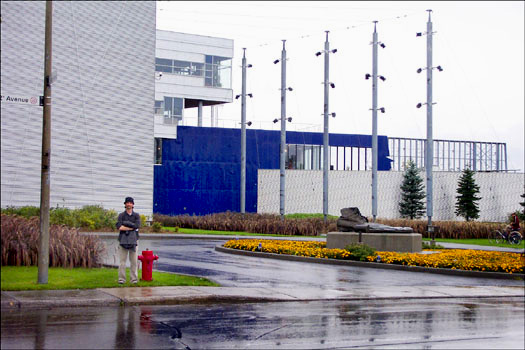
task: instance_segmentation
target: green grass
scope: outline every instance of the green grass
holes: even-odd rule
[[[435,241],[438,242],[465,244],[485,246],[492,246],[512,248],[525,248],[525,239],[519,245],[515,245],[507,243],[492,243],[487,239],[446,239],[436,238]],[[424,238],[423,241],[430,241],[430,238]]]
[[[50,267],[48,270],[48,284],[37,284],[38,274],[38,266],[33,266],[29,267],[25,266],[1,266],[1,291],[10,290],[14,291],[21,290],[43,290],[76,289],[112,288],[136,286],[138,287],[153,286],[218,286],[218,284],[204,278],[153,271],[153,281],[140,281],[141,273],[140,268],[138,273],[139,281],[136,285],[129,283],[129,267],[127,270],[127,283],[123,284],[118,284],[117,280],[118,274],[118,269],[114,268],[60,268]]]
[[[296,213],[292,214],[287,214],[286,213],[285,218],[290,219],[295,219],[314,218],[319,218],[323,219],[324,218],[324,214],[320,213],[311,214],[303,213]],[[330,219],[336,220],[340,217],[337,216],[327,215],[327,218]]]
[[[260,236],[283,237],[295,237],[290,235],[270,234],[252,233],[248,232],[232,231],[225,231],[205,230],[201,229],[183,228],[178,228],[178,231],[174,231],[177,229],[174,227],[163,227],[162,229],[167,231],[185,234],[192,234],[213,235],[236,236]]]

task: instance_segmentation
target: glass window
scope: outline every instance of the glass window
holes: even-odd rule
[[[173,66],[172,60],[166,59],[156,58],[156,69],[154,69],[158,72],[163,72],[172,73],[172,64]]]
[[[288,150],[287,155],[287,157],[285,167],[287,169],[296,169],[296,160],[297,158],[296,145],[287,145]]]
[[[297,145],[296,148],[297,161],[296,162],[296,169],[299,169],[304,170],[304,150],[305,146],[303,145]]]
[[[180,75],[190,75],[191,67],[191,62],[174,60],[173,63],[173,72]]]
[[[164,113],[164,101],[162,101],[156,100],[154,106],[154,111],[155,115],[163,115]]]
[[[155,138],[154,147],[155,147],[154,152],[154,164],[159,165],[163,164],[162,163],[162,139],[160,138]]]
[[[166,97],[165,95],[164,100],[164,108],[163,112],[164,116],[164,124],[177,124],[182,118],[183,102],[183,98]]]

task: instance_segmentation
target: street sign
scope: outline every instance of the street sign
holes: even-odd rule
[[[0,95],[0,101],[3,105],[3,103],[8,103],[21,104],[38,106],[40,105],[39,96],[29,96],[17,95],[8,94],[4,95]]]

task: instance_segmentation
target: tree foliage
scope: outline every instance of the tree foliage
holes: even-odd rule
[[[475,182],[474,176],[475,172],[466,167],[460,177],[458,183],[456,201],[456,209],[455,214],[462,217],[467,221],[479,218],[479,212],[480,212],[477,201],[482,198],[477,196],[480,188]]]
[[[399,204],[400,209],[399,210],[402,218],[407,218],[414,219],[423,216],[425,211],[425,205],[423,201],[425,197],[423,179],[419,176],[419,171],[413,162],[409,162],[408,166],[405,171],[403,181],[401,187],[401,201]]]

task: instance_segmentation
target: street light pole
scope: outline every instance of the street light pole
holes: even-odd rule
[[[247,67],[246,62],[246,58],[245,54],[246,48],[243,48],[242,69],[242,81],[241,104],[241,162],[240,205],[240,212],[245,214],[245,210],[246,172],[246,69]]]
[[[326,38],[324,52],[324,121],[323,146],[323,210],[324,222],[327,223],[328,207],[328,185],[329,157],[329,118],[328,116],[329,110],[329,44],[328,37],[329,31],[326,31]]]
[[[285,210],[285,158],[286,136],[286,89],[287,91],[286,82],[286,57],[285,40],[283,40],[283,46],[281,60],[281,122],[280,145],[280,212],[281,220],[284,220]]]
[[[45,53],[44,57],[45,61],[44,72],[44,95],[43,118],[42,150],[41,161],[41,185],[40,208],[40,233],[38,241],[38,284],[48,284],[49,252],[49,223],[50,201],[50,166],[51,144],[51,84],[52,62],[52,21],[53,5],[51,0],[46,0],[45,41]]]
[[[372,212],[373,222],[376,222],[377,212],[377,180],[378,144],[378,140],[377,101],[377,78],[378,42],[378,35],[376,29],[376,25],[377,21],[374,22],[373,45],[372,90]]]

